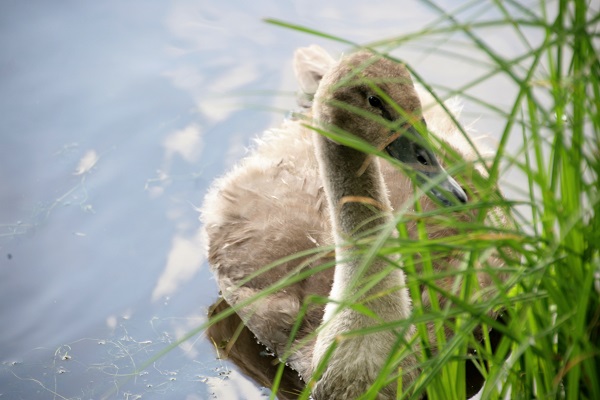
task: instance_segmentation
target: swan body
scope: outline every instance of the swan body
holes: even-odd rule
[[[365,271],[348,242],[391,220],[392,210],[400,208],[413,194],[412,181],[387,161],[367,155],[314,132],[303,119],[289,119],[280,128],[267,131],[257,140],[252,152],[227,174],[216,181],[207,194],[201,215],[206,235],[209,262],[225,301],[234,307],[244,324],[259,341],[278,355],[284,355],[292,328],[307,296],[316,295],[332,299],[325,308],[315,305],[308,307],[296,337],[296,349],[286,361],[307,383],[334,343],[338,346],[329,356],[325,371],[313,388],[314,399],[339,399],[356,398],[372,384],[401,335],[408,341],[414,332],[410,327],[401,332],[389,330],[338,342],[338,335],[380,323],[405,320],[412,309],[403,271],[376,259]],[[476,153],[445,111],[434,104],[429,94],[415,88],[407,71],[402,65],[364,51],[349,55],[337,63],[320,48],[313,46],[297,51],[295,61],[296,74],[304,91],[316,95],[306,118],[319,129],[341,129],[380,149],[429,175],[445,173],[430,151],[402,136],[390,143],[390,123],[401,120],[404,127],[412,121],[426,121],[427,127],[469,160],[476,159]],[[331,261],[330,253],[290,259],[248,280],[249,276],[275,261],[306,250],[334,244],[336,266],[313,274],[302,280],[248,304],[248,300],[282,278]],[[379,273],[386,274],[360,298],[376,318],[338,305],[357,290],[356,282]],[[432,193],[443,203],[464,202],[467,196],[451,177],[441,182],[444,190]],[[419,372],[413,355],[409,352],[399,365],[403,372],[403,387],[408,387]],[[380,399],[396,399],[395,384],[380,388]],[[430,235],[438,237],[454,233],[450,228],[438,229],[433,228]],[[420,201],[425,209],[436,207],[434,202],[425,197]],[[424,155],[429,163],[416,165],[415,157]],[[356,107],[376,117],[370,118],[355,112]],[[301,341],[318,329],[318,335],[310,341]],[[441,268],[452,266],[455,260],[448,260]],[[482,275],[480,286],[490,285]],[[343,108],[340,103],[350,104],[354,109]],[[383,105],[370,100],[374,95]],[[458,111],[457,104],[450,104],[451,109]],[[429,296],[423,293],[425,307]]]

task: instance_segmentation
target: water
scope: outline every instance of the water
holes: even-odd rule
[[[117,1],[96,2],[4,1],[0,8],[0,397],[10,399],[135,398],[154,399],[262,398],[269,392],[255,385],[226,362],[217,360],[211,344],[199,333],[160,357],[162,351],[204,323],[207,307],[217,298],[217,288],[203,257],[197,210],[209,184],[243,155],[253,136],[284,119],[284,110],[293,108],[295,86],[290,59],[294,48],[317,42],[336,54],[347,49],[343,45],[263,23],[262,18],[271,17],[324,30],[349,39],[364,42],[416,30],[434,18],[433,12],[418,3],[321,1],[279,2]],[[453,87],[473,77],[459,60],[447,60],[440,69],[440,56],[411,45],[402,54],[426,79]],[[502,79],[474,88],[472,94],[493,93],[499,103],[512,93],[497,96]],[[478,126],[483,130],[498,131],[499,121],[484,118]],[[500,46],[510,41],[503,35],[495,39]],[[142,373],[131,374],[147,363]]]

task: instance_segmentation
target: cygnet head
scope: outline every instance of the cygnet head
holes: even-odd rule
[[[426,132],[426,122],[422,117],[421,104],[409,73],[404,65],[367,51],[361,51],[345,57],[324,75],[316,94],[313,108],[315,121],[324,129],[340,129],[357,137],[377,148],[386,150],[391,156],[417,172],[417,183],[429,188],[428,194],[445,205],[451,205],[468,201],[466,194],[454,179],[447,174],[429,147],[428,143],[419,132]],[[432,180],[435,184],[427,184]]]

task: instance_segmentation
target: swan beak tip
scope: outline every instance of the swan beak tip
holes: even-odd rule
[[[439,185],[440,190],[434,187],[431,191],[434,196],[445,206],[451,206],[459,204],[466,204],[468,200],[468,196],[462,188],[451,176],[447,176],[447,178],[442,182]]]

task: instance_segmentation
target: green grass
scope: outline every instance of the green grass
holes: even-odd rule
[[[410,320],[375,326],[349,335],[364,335],[382,329],[403,329],[415,325],[418,333],[409,345],[400,339],[372,390],[362,398],[376,399],[377,388],[394,379],[395,365],[411,347],[418,349],[422,373],[418,381],[398,398],[411,398],[427,392],[429,399],[465,398],[464,376],[468,347],[477,351],[467,357],[475,361],[486,378],[481,398],[600,399],[600,199],[598,178],[600,173],[600,5],[580,0],[531,3],[526,6],[517,1],[473,0],[452,11],[442,9],[433,1],[424,0],[440,17],[420,31],[361,45],[314,29],[272,20],[267,22],[355,47],[365,47],[391,56],[401,54],[403,46],[422,44],[423,51],[437,51],[451,58],[470,59],[485,71],[460,87],[430,86],[413,70],[414,78],[443,99],[458,93],[494,117],[501,132],[494,157],[483,160],[490,178],[480,176],[466,163],[450,161],[453,176],[472,182],[472,195],[479,200],[465,206],[419,213],[399,212],[394,223],[355,243],[358,257],[363,257],[365,266],[377,256],[390,259],[390,268],[404,268],[415,308]],[[468,94],[472,87],[501,76],[514,96],[508,107]],[[483,39],[485,29],[509,29],[525,51],[513,58],[506,58]],[[512,196],[502,197],[496,186],[508,172],[520,175],[522,183]],[[446,224],[457,229],[454,236],[428,240],[426,230],[429,223]],[[453,269],[436,273],[435,264],[453,251],[462,254],[462,261]],[[487,272],[494,283],[484,297],[479,298],[478,267]],[[486,333],[480,341],[472,332],[478,326],[503,333],[495,349]],[[279,281],[263,294],[271,293],[314,272],[308,271]],[[370,312],[364,304],[354,302],[362,293],[356,293],[345,305],[365,314]],[[477,209],[476,217],[469,221],[455,220],[450,211],[465,213]],[[510,223],[495,227],[490,223],[498,213],[510,217]],[[432,306],[423,308],[420,288],[427,288]],[[495,255],[503,260],[502,274],[491,265]],[[417,238],[409,236],[407,226],[416,225]],[[491,17],[470,17],[485,9]],[[360,144],[348,139],[348,144],[373,152]],[[314,297],[308,301],[322,304],[328,300]],[[436,352],[429,347],[432,338],[438,343]],[[494,319],[500,309],[506,322]],[[449,339],[442,333],[444,329],[455,332]],[[444,279],[451,281],[450,287],[439,284]],[[516,149],[508,146],[512,142],[522,143]],[[361,282],[363,291],[371,283]],[[533,31],[536,41],[529,39]],[[301,398],[308,398],[308,389]]]

